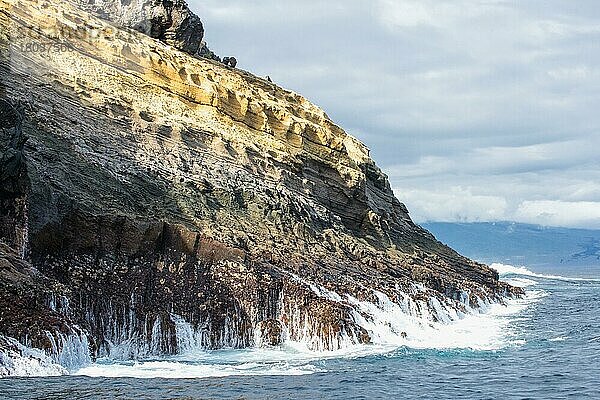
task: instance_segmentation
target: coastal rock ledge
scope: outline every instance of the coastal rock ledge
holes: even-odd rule
[[[520,294],[519,290],[499,281],[496,271],[461,256],[411,221],[406,207],[396,199],[385,176],[369,156],[368,148],[346,133],[305,98],[244,71],[190,55],[188,38],[203,38],[186,21],[202,30],[199,18],[186,14],[182,24],[164,24],[166,39],[116,25],[127,25],[120,17],[111,23],[80,8],[80,1],[0,0],[0,181],[0,375],[34,374],[50,362],[57,374],[103,355],[122,360],[181,353],[191,350],[275,346],[290,341],[302,343],[310,350],[327,351],[352,345],[383,342],[382,329],[388,329],[400,344],[418,334],[384,324],[372,329],[381,319],[377,312],[392,308],[426,322],[447,322],[478,311],[487,304]]]

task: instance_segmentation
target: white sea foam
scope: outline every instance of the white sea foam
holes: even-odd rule
[[[516,315],[548,293],[541,290],[527,290],[524,299],[506,299],[504,303],[489,303],[478,298],[478,308],[472,308],[469,302],[469,293],[463,293],[460,303],[464,306],[464,310],[459,310],[455,301],[429,295],[428,300],[414,300],[413,296],[400,292],[395,303],[387,295],[378,291],[374,291],[376,302],[362,301],[350,295],[340,295],[320,286],[295,277],[298,281],[308,285],[314,293],[328,300],[346,303],[354,308],[352,314],[356,323],[368,331],[374,344],[366,347],[376,353],[391,347],[406,346],[413,348],[495,350],[524,342],[511,328],[510,323]],[[535,280],[519,277],[512,277],[511,284],[524,288],[538,284]],[[336,353],[356,352],[358,345],[347,345]],[[306,350],[305,343],[287,343],[301,350]],[[423,287],[415,285],[413,290],[426,292]]]
[[[564,281],[571,282],[600,282],[600,279],[595,278],[568,277],[556,275],[549,275],[537,273],[530,270],[522,266],[515,266],[498,263],[494,263],[489,266],[496,270],[499,274],[503,278],[509,275],[515,275],[526,276],[544,279]]]
[[[1,337],[8,347],[0,351],[0,377],[7,376],[59,376],[68,373],[67,369],[59,364],[50,356],[43,351],[25,346],[13,338]]]
[[[75,374],[96,377],[120,377],[143,378],[164,378],[179,379],[253,375],[257,376],[266,375],[305,375],[323,371],[311,364],[295,365],[285,362],[279,362],[267,364],[254,362],[246,362],[234,364],[186,362],[166,360],[158,361],[137,362],[128,364],[97,363],[79,370]]]
[[[87,338],[83,333],[67,335],[60,334],[56,336],[46,333],[51,346],[48,352],[27,346],[10,337],[0,337],[3,343],[3,347],[0,351],[0,376],[55,376],[68,374],[70,371],[91,363],[91,358],[89,352],[89,344]]]
[[[352,307],[352,315],[354,322],[368,332],[374,345],[365,347],[375,354],[383,350],[403,346],[444,349],[453,348],[466,348],[486,350],[495,349],[507,346],[511,342],[502,340],[508,336],[504,333],[509,320],[503,317],[517,312],[528,304],[531,299],[509,301],[507,304],[490,304],[479,299],[479,308],[471,308],[469,302],[469,294],[465,292],[459,302],[430,295],[422,296],[425,300],[416,300],[411,296],[400,291],[396,292],[398,300],[394,303],[385,293],[373,291],[376,301],[362,301],[351,295],[341,295],[319,285],[307,281],[294,275],[295,280],[307,286],[318,296],[328,300],[346,304]],[[320,339],[311,335],[307,335],[296,342],[288,341],[289,345],[301,351],[318,350],[322,352],[328,346],[317,343]],[[356,338],[342,331],[337,341],[340,345],[336,353],[356,352],[359,347]],[[426,289],[419,285],[414,285],[413,291],[426,293]],[[464,306],[464,312],[457,309],[459,305]],[[329,344],[335,339],[329,338]]]
[[[571,337],[567,336],[557,336],[559,337],[555,337],[547,340],[551,341],[549,342],[559,342],[567,340]]]
[[[523,342],[510,328],[510,323],[513,316],[523,310],[540,297],[541,293],[537,291],[531,291],[522,299],[508,299],[505,304],[482,304],[484,313],[468,308],[466,313],[458,312],[454,309],[443,304],[433,297],[430,301],[436,313],[436,320],[427,312],[428,308],[421,306],[422,314],[409,313],[400,305],[392,302],[383,294],[379,294],[379,300],[378,304],[362,302],[352,298],[351,302],[358,308],[355,317],[356,321],[370,332],[375,344],[390,344],[396,346],[407,346],[413,348],[495,350]]]
[[[341,295],[321,286],[294,276],[296,280],[309,286],[314,293],[325,299],[350,305],[353,310],[352,315],[356,323],[368,331],[373,341],[373,345],[361,346],[356,344],[355,338],[346,336],[341,340],[345,345],[334,353],[341,357],[347,354],[379,353],[402,346],[407,346],[412,348],[494,350],[514,345],[522,344],[524,340],[511,328],[511,323],[517,314],[548,294],[542,290],[527,290],[524,299],[506,299],[504,304],[487,302],[478,298],[478,308],[472,308],[469,302],[469,293],[463,293],[460,301],[465,309],[459,310],[455,301],[429,295],[428,300],[415,300],[412,296],[399,292],[395,303],[385,294],[377,291],[373,292],[376,298],[374,302],[360,300],[350,295]],[[538,284],[535,280],[522,277],[512,276],[508,281],[518,287],[526,288]],[[310,343],[303,341],[286,343],[301,351],[306,351],[310,348],[314,349],[314,337]],[[422,287],[415,285],[413,290],[426,292]],[[320,354],[332,353],[320,351]]]
[[[64,335],[59,335],[58,340],[51,334],[47,333],[47,336],[51,343],[52,349],[50,356],[61,366],[69,370],[75,369],[92,362],[89,349],[89,343],[86,335],[82,333],[78,334]]]

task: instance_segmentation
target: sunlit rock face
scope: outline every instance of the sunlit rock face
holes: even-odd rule
[[[315,350],[329,350],[373,340],[366,304],[395,304],[406,313],[441,322],[517,291],[498,281],[497,273],[454,252],[411,221],[405,206],[394,197],[387,178],[370,158],[368,149],[332,122],[324,112],[303,97],[245,72],[191,56],[150,36],[109,23],[78,8],[78,2],[25,0],[0,3],[1,99],[22,108],[21,133],[28,138],[23,148],[28,183],[25,192],[2,204],[21,210],[27,238],[22,255],[47,281],[36,289],[51,309],[88,334],[91,354],[128,358],[177,353],[192,349],[276,345],[284,340],[300,342]],[[126,10],[116,22],[129,27]],[[27,333],[26,328],[9,336],[23,339]],[[144,5],[133,0],[122,9]]]

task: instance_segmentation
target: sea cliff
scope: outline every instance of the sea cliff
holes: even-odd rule
[[[199,18],[185,14],[202,32],[194,36],[171,22],[162,36],[124,23],[122,18],[100,19],[96,10],[73,1],[0,0],[0,89],[2,141],[0,283],[3,287],[0,321],[0,360],[27,356],[19,346],[40,350],[64,367],[67,349],[74,363],[104,355],[124,359],[183,352],[195,348],[271,346],[287,341],[301,342],[310,350],[333,350],[355,344],[367,344],[380,340],[370,327],[374,319],[366,305],[394,305],[407,314],[433,321],[444,321],[477,311],[481,306],[520,292],[499,280],[496,271],[459,255],[412,222],[405,206],[393,194],[386,176],[369,156],[369,149],[330,120],[326,113],[302,96],[242,70],[199,57],[187,38],[202,39],[204,32]],[[394,331],[400,342],[408,333]]]

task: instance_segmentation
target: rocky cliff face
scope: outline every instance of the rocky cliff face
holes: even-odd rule
[[[1,131],[0,144],[0,236],[6,244],[20,251],[21,257],[25,257],[28,241],[27,195],[30,183],[28,179],[27,170],[23,150],[26,139],[22,132],[22,123],[24,112],[19,105],[14,105],[0,98],[0,127]]]
[[[33,291],[40,329],[70,335],[84,333],[92,354],[126,358],[181,352],[194,347],[210,348],[276,345],[285,340],[301,341],[314,350],[329,350],[377,339],[368,328],[373,318],[361,304],[395,303],[405,312],[435,321],[476,309],[484,302],[496,301],[518,292],[499,281],[494,270],[462,257],[412,222],[405,207],[394,197],[386,177],[369,157],[368,149],[333,123],[323,111],[301,96],[244,72],[190,56],[149,37],[96,18],[67,1],[3,1],[0,10],[0,92],[3,101],[2,214],[3,241],[26,252],[2,248],[3,258],[28,278],[40,274]],[[5,319],[0,332],[24,342],[29,330],[18,325],[21,310],[10,303],[25,287],[12,284],[13,292],[2,300],[16,317]],[[128,7],[144,7],[133,1],[116,13],[118,23],[131,27]],[[67,330],[47,326],[44,315],[60,315]],[[33,344],[60,355],[62,345],[55,346],[40,341]],[[188,37],[185,26],[163,37]],[[12,190],[4,181],[19,182]]]

